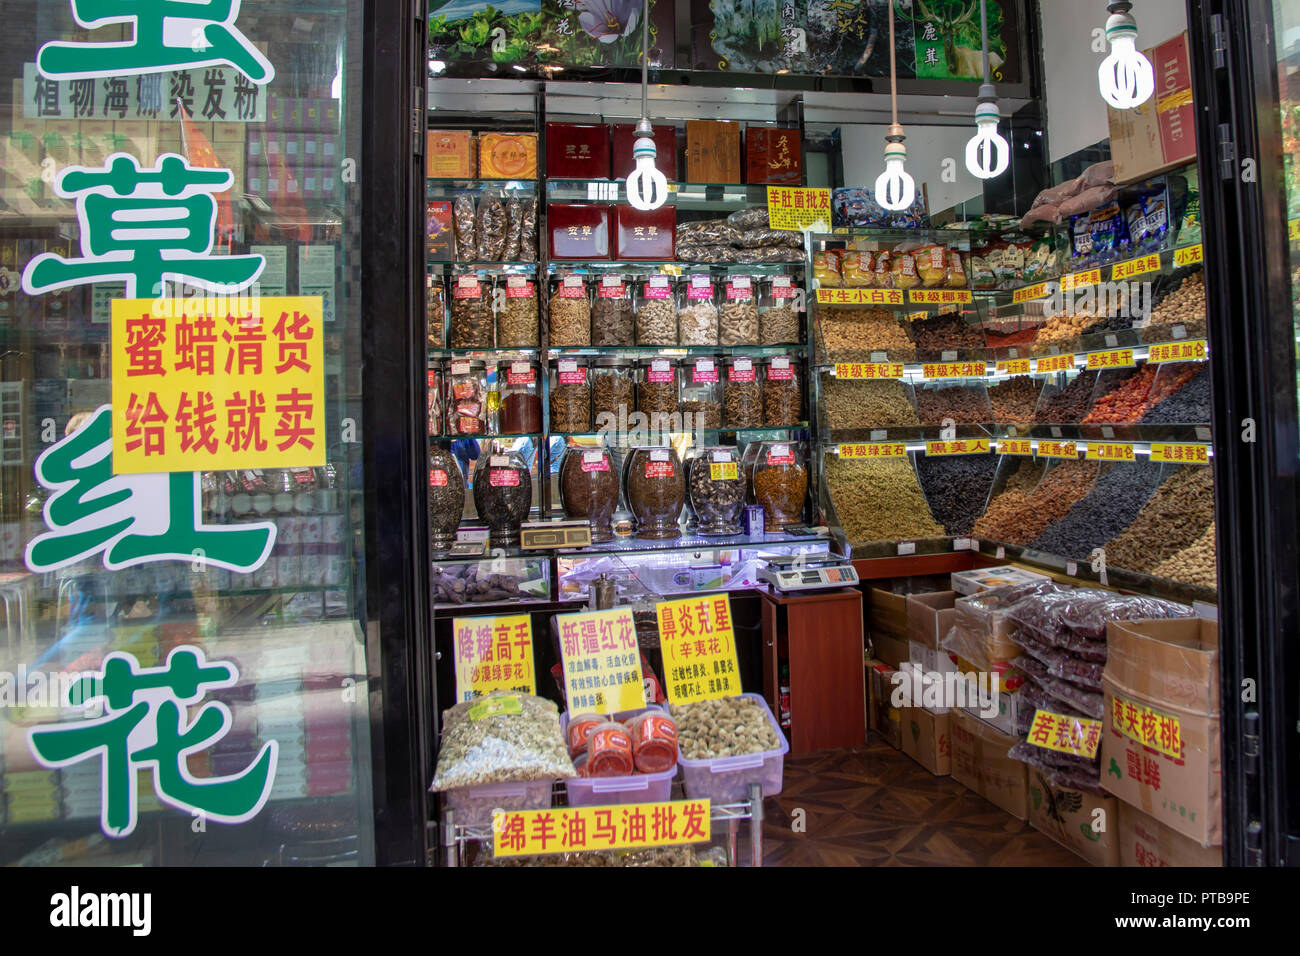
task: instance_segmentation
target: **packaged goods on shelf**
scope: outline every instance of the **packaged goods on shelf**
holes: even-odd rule
[[[1156,565],[1150,572],[1151,576],[1213,590],[1217,589],[1217,557],[1215,528],[1212,523],[1192,544]]]
[[[823,371],[821,380],[822,400],[826,428],[833,430],[918,426],[920,422],[906,387],[900,380],[858,380],[838,379]]]
[[[911,362],[916,358],[916,348],[896,313],[883,309],[859,309],[819,307],[816,316],[819,360],[831,362],[856,362],[869,361],[872,353],[879,352],[886,353],[889,361]]]
[[[861,459],[849,460],[828,456],[825,461],[826,479],[831,501],[849,544],[917,538],[944,537],[944,529],[933,518],[910,460],[900,459]]]
[[[499,401],[498,416],[498,433],[503,435],[516,434],[536,434],[542,431],[542,415],[540,395],[540,369],[537,363],[524,360],[501,361],[497,368],[497,385]]]
[[[576,776],[560,726],[558,709],[553,702],[526,694],[495,692],[475,700],[458,703],[443,713],[443,731],[436,772],[430,789],[435,792],[490,784],[562,779]]]
[[[548,306],[548,338],[551,347],[586,347],[590,345],[592,332],[590,290],[584,278],[578,275],[565,275],[553,281]]]
[[[502,452],[485,449],[478,459],[473,478],[474,504],[479,520],[487,524],[490,532],[490,541],[493,546],[507,546],[518,542],[521,524],[528,516],[532,503],[532,479],[528,466],[518,452]]]
[[[958,455],[937,457],[921,456],[917,463],[921,485],[933,515],[944,527],[945,533],[951,536],[971,535],[977,517],[983,513],[998,463],[996,455]]]
[[[1155,492],[1164,477],[1161,466],[1136,462],[1124,462],[1113,465],[1099,477],[1090,492],[1071,507],[1065,516],[1047,527],[1029,546],[1033,549],[1078,560],[1088,559],[1094,549],[1101,547],[1129,526]]]
[[[759,303],[760,341],[763,346],[800,343],[800,332],[801,318],[795,304],[802,298],[802,291],[792,277],[778,276],[764,282]]]
[[[723,398],[723,420],[727,428],[757,428],[763,424],[763,411],[761,377],[760,371],[751,357],[738,356],[729,360],[726,364]]]
[[[555,359],[552,363],[550,390],[550,424],[553,431],[563,433],[580,433],[590,431],[592,427],[590,378],[586,358],[571,357]]]
[[[611,172],[615,179],[624,179],[637,167],[633,153],[635,141],[639,137],[636,133],[634,124],[611,124],[612,152]],[[675,126],[654,124],[652,128],[652,137],[656,148],[655,165],[669,183],[677,181],[677,132]]]
[[[465,482],[458,461],[448,450],[436,446],[430,450],[428,465],[428,514],[432,544],[435,549],[444,550],[451,546],[465,509]]]
[[[670,447],[637,447],[628,455],[625,466],[625,484],[628,503],[637,523],[637,536],[641,538],[658,539],[678,538],[681,534],[678,523],[686,499],[686,484],[684,470],[675,450]]]
[[[549,235],[550,258],[585,261],[610,259],[612,246],[611,231],[611,207],[603,204],[573,203],[552,203],[547,204],[546,218]]]
[[[746,182],[791,185],[798,186],[802,178],[802,142],[798,129],[769,128],[750,126],[745,133]]]
[[[1106,560],[1109,567],[1150,574],[1162,563],[1194,544],[1212,524],[1214,512],[1212,468],[1204,466],[1182,466],[1161,485],[1132,523],[1122,533],[1105,544]]]
[[[973,594],[960,596],[955,599],[952,626],[939,641],[940,648],[954,653],[983,671],[989,671],[996,662],[1007,661],[1020,656],[1020,649],[1009,638],[1014,625],[1009,615],[1010,608],[1030,595],[1059,590],[1059,585],[1038,575],[1038,580],[993,588]]]
[[[426,162],[427,174],[430,178],[468,179],[474,176],[477,165],[476,138],[472,132],[461,130],[428,130],[426,137],[427,158]]]
[[[928,383],[915,388],[915,395],[919,420],[924,425],[941,425],[950,420],[958,424],[975,424],[988,423],[994,421],[988,391],[984,384],[939,386]]]
[[[609,128],[601,124],[552,123],[546,123],[546,175],[552,178],[586,180],[600,180],[609,179],[611,170]]]
[[[486,179],[529,180],[537,179],[537,133],[496,133],[486,132],[479,135],[479,178]]]
[[[475,235],[477,243],[475,260],[485,262],[495,262],[503,259],[507,241],[507,231],[508,225],[506,209],[499,192],[493,189],[486,189],[480,198],[476,213]]]
[[[679,290],[678,313],[678,343],[686,346],[717,345],[719,341],[719,312],[716,303],[716,289],[709,275],[698,274],[686,277]]]
[[[662,261],[674,258],[676,244],[676,207],[666,205],[654,210],[642,211],[626,205],[619,205],[614,208],[613,258],[620,260],[647,260]]]
[[[1042,388],[1041,384],[1030,375],[1019,375],[997,383],[988,388],[988,397],[993,416],[991,421],[1004,424],[1026,425],[1032,421]]]
[[[765,427],[793,427],[802,420],[802,392],[798,362],[787,356],[774,356],[768,360],[762,380],[763,423]]]
[[[918,357],[937,359],[946,351],[969,350],[980,350],[987,346],[982,330],[978,325],[967,322],[959,313],[948,313],[924,319],[913,320],[906,327],[906,331],[917,349]]]
[[[1165,395],[1151,405],[1141,420],[1140,424],[1208,424],[1211,419],[1211,372],[1209,363],[1201,363],[1194,375],[1179,388]]]
[[[715,183],[732,184],[741,182],[740,125],[734,122],[697,120],[687,120],[686,125],[686,173],[689,181],[695,183]]]
[[[537,199],[520,200],[520,236],[519,261],[529,263],[537,261]]]
[[[919,190],[915,202],[907,209],[899,211],[886,210],[876,201],[874,190],[864,187],[843,187],[832,190],[832,204],[833,227],[911,229],[926,229],[931,225],[923,194]]]
[[[762,442],[753,468],[751,482],[754,503],[763,507],[765,528],[778,531],[801,521],[808,488],[808,472],[805,461],[805,453],[800,443],[782,442]]]
[[[455,257],[455,243],[452,210],[453,203],[445,201],[428,201],[426,205],[426,227],[425,234],[426,254],[430,259],[452,261]]]
[[[1078,374],[1063,387],[1052,384],[1045,384],[1033,422],[1047,424],[1078,424],[1090,409],[1098,373],[1086,371]]]
[[[589,521],[593,542],[610,541],[613,537],[612,518],[619,501],[619,476],[616,463],[609,449],[572,445],[566,449],[561,464],[559,482],[561,501],[567,518]]]

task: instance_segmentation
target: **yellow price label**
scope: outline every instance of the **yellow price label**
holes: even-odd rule
[[[997,453],[1005,455],[1023,455],[1027,456],[1033,454],[1032,441],[1027,439],[1021,440],[1006,439],[997,441]]]
[[[822,304],[853,306],[860,305],[899,306],[905,303],[904,291],[896,289],[847,288],[818,288],[817,293],[817,303]]]
[[[1087,442],[1085,458],[1091,460],[1117,462],[1132,462],[1136,460],[1133,444],[1124,443]]]
[[[1180,268],[1202,263],[1204,261],[1203,256],[1203,244],[1197,244],[1185,247],[1175,250],[1174,259],[1174,263],[1176,267]]]
[[[1133,349],[1129,348],[1087,353],[1087,369],[1092,370],[1106,369],[1113,368],[1130,367],[1135,365]]]
[[[987,365],[982,361],[975,362],[927,363],[922,366],[923,378],[928,379],[942,379],[961,378],[984,377],[987,371]]]
[[[1288,235],[1290,240],[1294,242],[1300,242],[1300,219],[1291,219],[1288,223]]]
[[[630,606],[607,610],[556,615],[568,710],[572,715],[587,712],[605,714],[635,710],[646,706],[639,650]]]
[[[1078,457],[1077,443],[1073,441],[1068,442],[1044,440],[1039,440],[1037,444],[1037,453],[1039,457],[1070,459],[1074,459]]]
[[[1021,288],[1014,291],[1013,298],[1013,303],[1019,303],[1044,297],[1047,294],[1049,283],[1044,282],[1030,286]]]
[[[1151,708],[1140,702],[1130,700],[1117,693],[1112,696],[1108,713],[1108,723],[1113,730],[1143,745],[1175,759],[1180,759],[1183,755],[1180,718]]]
[[[710,462],[710,477],[711,481],[719,481],[736,480],[738,476],[738,462]]]
[[[789,231],[800,231],[812,229],[829,230],[832,225],[830,189],[788,187],[784,186],[768,186],[767,194],[770,229]]]
[[[1027,738],[1027,743],[1040,748],[1092,759],[1096,757],[1102,734],[1102,721],[1073,717],[1039,709],[1035,713]]]
[[[1204,465],[1209,465],[1211,458],[1209,445],[1196,443],[1151,443],[1150,448],[1150,461],[1154,463],[1166,463]]]
[[[1076,358],[1074,354],[1061,354],[1041,357],[1035,360],[1035,370],[1037,374],[1051,373],[1069,370],[1075,368]]]
[[[1029,374],[1031,371],[1031,359],[1009,359],[996,361],[996,370],[998,374],[1018,375],[1023,374]]]
[[[1088,286],[1100,284],[1101,280],[1101,271],[1098,267],[1091,270],[1067,275],[1061,278],[1061,287],[1064,292],[1083,288]]]
[[[559,807],[535,810],[499,811],[493,814],[493,853],[498,858],[580,852],[628,850],[661,846],[705,842],[711,839],[711,802],[707,799],[594,807]]]
[[[1112,268],[1112,282],[1131,278],[1152,272],[1158,272],[1161,267],[1160,254],[1150,254],[1133,259],[1117,263]]]
[[[665,692],[671,704],[676,705],[735,696],[742,694],[732,618],[728,594],[657,603],[656,609],[666,685]]]
[[[927,441],[925,453],[928,456],[945,456],[958,455],[985,454],[990,452],[990,443],[988,439],[963,439],[961,440],[937,441]]]
[[[841,379],[898,379],[904,377],[905,367],[903,363],[836,363],[835,368],[835,377]]]
[[[908,292],[908,301],[914,304],[938,305],[953,304],[967,304],[972,302],[972,293],[967,290],[939,289],[913,289]]]
[[[901,443],[866,443],[840,444],[837,449],[839,457],[847,459],[904,458],[907,454],[907,444]]]
[[[1186,361],[1195,361],[1207,359],[1208,349],[1206,339],[1154,344],[1149,347],[1148,354],[1148,361],[1153,364]]]
[[[525,615],[453,618],[454,662],[457,701],[467,701],[498,690],[508,690],[536,694],[531,616]]]

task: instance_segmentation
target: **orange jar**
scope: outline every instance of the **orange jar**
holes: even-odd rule
[[[588,740],[593,730],[601,724],[606,722],[606,718],[600,715],[590,714],[582,714],[574,717],[567,725],[567,739],[570,756],[575,758],[579,753],[587,752]]]
[[[634,762],[637,771],[643,773],[658,773],[668,770],[676,764],[678,755],[677,728],[674,721],[666,714],[656,711],[650,711],[633,718],[628,722],[631,730]]]
[[[586,775],[591,778],[629,775],[633,772],[634,764],[631,735],[627,728],[619,723],[610,721],[599,724],[591,732],[588,743],[588,757]]]

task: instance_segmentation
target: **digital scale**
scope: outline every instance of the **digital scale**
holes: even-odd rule
[[[777,592],[805,591],[832,588],[851,587],[859,584],[859,577],[851,562],[842,556],[822,553],[775,557],[768,559],[767,566],[758,572],[759,580],[768,584]]]

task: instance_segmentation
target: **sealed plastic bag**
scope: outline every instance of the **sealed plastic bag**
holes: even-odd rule
[[[442,741],[432,791],[499,783],[571,778],[577,776],[560,728],[558,712],[555,703],[530,695],[505,692],[496,692],[478,699],[459,703],[444,712]]]

